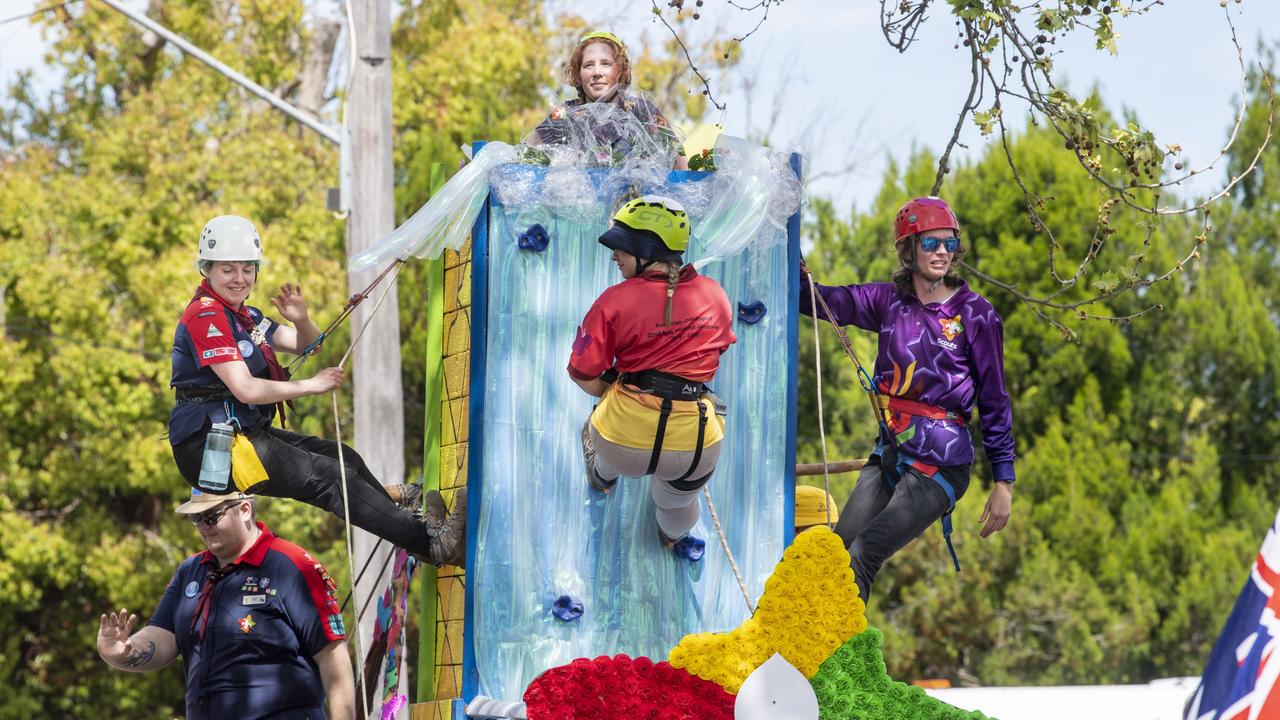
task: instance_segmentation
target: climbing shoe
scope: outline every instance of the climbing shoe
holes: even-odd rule
[[[466,554],[467,496],[466,487],[456,490],[454,506],[451,512],[445,513],[443,499],[437,491],[433,490],[427,493],[426,499],[427,511],[424,519],[431,542],[432,556],[432,564],[439,566],[445,564],[465,568]]]
[[[596,451],[590,435],[590,420],[588,419],[583,426],[581,436],[582,447],[586,476],[591,489],[600,493],[609,493],[617,482],[616,478],[611,481],[607,481],[600,477],[594,468],[596,455]]]

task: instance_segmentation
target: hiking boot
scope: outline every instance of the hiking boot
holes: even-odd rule
[[[423,485],[419,482],[386,486],[386,491],[398,506],[412,512],[415,516],[420,518],[424,517],[423,506]]]
[[[596,451],[590,435],[590,420],[588,419],[583,425],[581,437],[583,455],[587,480],[592,490],[601,493],[608,493],[617,482],[616,478],[611,481],[607,481],[600,477],[594,468],[596,455]]]
[[[437,491],[433,490],[428,493],[426,500],[428,518],[424,519],[431,542],[432,553],[435,557],[431,559],[431,564],[438,566],[447,564],[465,568],[466,556],[467,495],[466,488],[459,488],[455,494],[455,500],[452,512],[445,514],[443,499]]]
[[[425,494],[425,501],[420,503],[420,508],[419,512],[423,520],[430,526],[438,526],[445,521],[448,515],[448,510],[441,494],[437,490],[433,490]]]

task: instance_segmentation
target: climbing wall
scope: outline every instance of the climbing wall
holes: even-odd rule
[[[457,471],[468,476],[471,501],[467,597],[461,696],[518,700],[529,682],[544,670],[578,658],[617,653],[662,657],[687,633],[736,628],[750,613],[705,504],[694,534],[707,540],[707,556],[698,564],[676,559],[659,545],[647,481],[627,480],[605,498],[588,492],[578,436],[594,401],[569,380],[565,370],[577,325],[599,292],[622,279],[597,238],[607,226],[614,199],[601,195],[590,212],[563,213],[537,201],[542,175],[534,175],[530,201],[506,208],[492,197],[472,233],[471,307],[445,328],[450,349],[465,314],[471,321],[471,347],[445,358]],[[735,322],[738,341],[724,356],[713,387],[729,404],[721,463],[708,486],[731,550],[754,603],[783,547],[791,500],[788,489],[794,467],[797,219],[766,249],[751,248],[703,269],[723,285],[732,305],[764,310],[757,323]],[[456,688],[456,628],[444,620],[439,695]],[[581,601],[585,612],[573,622],[559,621],[551,612],[554,601],[565,594]],[[544,251],[521,249],[516,238],[534,224],[544,226],[551,240]],[[453,403],[469,389],[449,358],[471,366],[469,416]],[[702,182],[700,174],[672,173],[670,184]],[[700,256],[695,211],[695,239],[686,260]],[[592,176],[598,189],[608,180],[601,172]],[[470,429],[464,436],[456,424],[461,418]]]

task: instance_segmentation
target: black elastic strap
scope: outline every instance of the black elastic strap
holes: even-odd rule
[[[698,467],[703,450],[705,430],[708,421],[708,417],[705,406],[702,400],[698,400],[699,414],[699,424],[696,444],[693,458],[688,469],[684,474],[672,481],[672,484],[686,480]]]
[[[687,480],[667,481],[670,486],[677,490],[688,492],[689,491],[695,491],[702,488],[709,480],[713,472],[705,474],[701,477],[694,480]]]
[[[668,419],[673,407],[673,400],[664,398],[660,410],[660,415],[656,429],[654,443],[648,468],[644,475],[650,475],[655,472],[659,461],[664,440],[666,427]]]

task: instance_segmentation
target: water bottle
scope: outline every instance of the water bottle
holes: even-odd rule
[[[217,494],[226,493],[231,466],[231,448],[234,437],[234,430],[231,425],[224,423],[213,423],[206,437],[198,483],[201,490]]]

